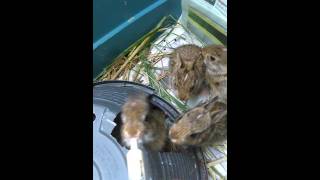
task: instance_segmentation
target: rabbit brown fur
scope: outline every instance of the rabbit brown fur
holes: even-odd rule
[[[163,147],[167,138],[167,130],[165,126],[165,113],[156,107],[149,103],[148,98],[142,94],[138,96],[133,96],[129,97],[127,102],[122,107],[121,117],[123,124],[121,128],[121,135],[124,146],[130,147],[129,143],[131,138],[138,138],[138,143],[144,147],[149,150],[156,151],[160,151]]]
[[[202,146],[219,144],[223,142],[227,139],[227,105],[216,97],[207,102],[200,105],[190,110],[180,117],[174,125],[170,128],[169,133],[169,137],[174,144],[185,146]]]
[[[204,63],[206,67],[206,71],[205,78],[211,89],[211,94],[214,96],[219,96],[222,100],[227,101],[227,50],[224,46],[220,45],[210,45],[202,49],[202,53],[204,58]]]
[[[176,95],[182,100],[186,100],[193,96],[198,94],[202,87],[204,81],[205,69],[201,52],[201,48],[195,45],[188,44],[190,45],[184,45],[177,48],[175,50],[170,57],[169,69],[170,75],[171,87],[176,90]]]

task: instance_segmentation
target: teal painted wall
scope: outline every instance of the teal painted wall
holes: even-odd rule
[[[95,77],[109,64],[113,62],[111,61],[125,49],[144,35],[152,29],[161,19],[163,17],[170,14],[171,15],[178,19],[181,14],[181,0],[101,0],[94,0],[93,3],[93,71],[93,77]]]

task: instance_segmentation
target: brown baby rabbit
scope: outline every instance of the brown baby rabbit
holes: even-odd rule
[[[202,53],[204,58],[204,63],[206,66],[206,73],[205,78],[211,89],[211,92],[213,96],[219,96],[222,100],[226,102],[227,100],[227,50],[224,46],[220,45],[210,45],[202,49]]]
[[[201,48],[195,45],[190,44],[188,45],[184,45],[177,48],[175,50],[171,55],[169,64],[170,80],[171,87],[175,90],[176,95],[182,100],[186,100],[193,96],[198,94],[202,87],[204,80],[205,71],[205,67],[203,63],[203,58],[201,52]]]
[[[139,95],[135,96],[130,96],[127,101],[122,108],[121,117],[123,124],[121,128],[121,133],[122,141],[125,146],[130,147],[130,142],[129,144],[131,138],[138,138],[138,143],[147,149],[153,151],[160,151],[163,147],[167,139],[167,130],[165,126],[165,113],[151,104],[149,102],[149,98],[144,95]]]
[[[214,145],[219,144],[223,142],[227,139],[227,105],[220,100],[216,97],[190,110],[180,117],[174,125],[170,128],[169,133],[169,137],[174,144],[185,146],[201,146]]]

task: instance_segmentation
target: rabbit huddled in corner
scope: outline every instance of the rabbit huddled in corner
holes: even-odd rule
[[[192,44],[187,44],[189,45],[184,45],[177,48],[174,51],[170,56],[169,69],[170,77],[170,81],[171,87],[175,90],[175,94],[182,100],[187,100],[191,98],[200,94],[200,92],[207,86],[204,84],[208,84],[210,88],[210,93],[213,97],[218,96],[226,102],[227,96],[227,48],[221,45],[209,45],[203,48],[197,46]]]
[[[214,145],[222,143],[227,140],[227,105],[217,97],[215,97],[210,100],[188,111],[179,118],[178,118],[176,123],[172,125],[169,131],[169,137],[171,141],[175,144],[183,146],[201,146]]]
[[[204,82],[205,69],[201,52],[201,48],[195,45],[190,44],[188,45],[184,45],[177,48],[174,51],[170,56],[169,68],[171,89],[172,87],[175,91],[175,94],[182,100],[186,100],[193,96],[197,95],[201,89]]]
[[[212,96],[219,96],[223,101],[227,102],[227,50],[224,46],[220,45],[211,45],[204,47],[202,50],[202,54],[204,59],[204,63],[206,67],[206,71],[205,78],[210,87]]]
[[[160,151],[165,146],[167,139],[167,135],[168,131],[165,125],[165,113],[150,103],[149,99],[146,95],[140,94],[141,95],[130,96],[126,102],[122,107],[121,118],[123,124],[121,128],[121,135],[122,141],[125,146],[130,147],[130,142],[129,144],[131,138],[137,138],[139,145],[143,145],[143,147],[149,150],[154,151]]]

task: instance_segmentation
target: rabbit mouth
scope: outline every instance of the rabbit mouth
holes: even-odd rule
[[[176,139],[172,139],[170,140],[174,143],[177,143],[179,141]]]
[[[179,145],[185,144],[183,143],[185,142],[178,139],[170,139],[172,143]]]

